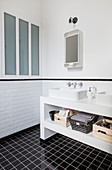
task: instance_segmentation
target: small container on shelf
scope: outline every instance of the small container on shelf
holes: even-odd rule
[[[75,130],[80,131],[87,134],[88,133],[92,131],[92,127],[93,123],[95,123],[97,121],[98,117],[99,116],[95,115],[83,112],[77,112],[77,114],[70,117],[69,119],[72,129]]]
[[[66,127],[70,126],[70,123],[68,119],[70,117],[66,116],[68,117],[60,115],[59,114],[60,113],[55,114],[54,118],[55,117],[54,119],[55,121],[55,124],[57,124],[61,126]]]
[[[56,110],[53,110],[49,112],[50,117],[53,122],[54,120],[54,116],[57,112],[58,113],[60,112]]]
[[[111,129],[112,125],[112,120],[104,119],[102,119],[100,120],[94,124],[93,125],[93,136],[94,136],[108,142],[112,143],[112,127]]]
[[[76,114],[75,113],[72,109],[68,109],[64,110],[60,110],[59,113],[55,114],[54,118],[55,122],[55,124],[57,124],[61,126],[66,127],[70,126],[69,118],[72,114]]]

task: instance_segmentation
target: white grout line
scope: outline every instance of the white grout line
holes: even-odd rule
[[[108,168],[108,170],[110,170],[110,167],[112,170],[111,166],[112,168],[112,162]]]
[[[30,163],[27,165],[27,166],[26,165],[24,165],[24,163],[26,160],[23,163],[21,162],[23,165],[27,168],[28,165],[30,165],[31,163],[30,159],[31,157],[34,156],[31,152],[28,151],[29,153],[31,153],[32,156],[28,158],[28,157],[26,157],[27,156],[22,154],[25,158],[30,161]],[[22,148],[27,151],[28,150],[21,146],[19,143],[18,145],[20,145]],[[35,163],[33,162],[33,164]],[[21,152],[18,152],[21,153]],[[27,144],[25,143],[27,145]],[[18,159],[16,158],[18,160]],[[16,142],[15,142],[16,143]],[[38,158],[37,158],[38,159]],[[15,162],[15,161],[14,161]],[[20,162],[20,161],[19,162]],[[35,164],[36,165],[36,164]],[[23,168],[22,169],[23,169]]]
[[[64,147],[69,145],[72,140],[73,139],[66,138],[63,136],[62,135],[61,140],[57,135],[56,139],[52,139],[52,142],[48,141],[49,144],[48,147],[46,143],[44,143],[42,144],[46,146],[46,148],[44,148],[40,145],[39,147],[40,141],[39,139],[38,139],[40,135],[40,131],[39,129],[35,129],[28,132],[24,132],[24,134],[20,134],[13,139],[10,139],[13,143],[12,145],[11,142],[6,142],[10,147],[15,149],[15,151],[11,152],[10,149],[8,150],[9,146],[8,148],[1,145],[4,149],[5,147],[5,151],[1,153],[6,153],[7,150],[8,152],[9,153],[5,155],[8,156],[6,155],[10,154],[14,156],[16,160],[15,160],[11,163],[10,161],[10,164],[14,167],[12,163],[14,163],[17,159],[20,163],[19,165],[18,163],[18,167],[21,163],[24,166],[22,169],[27,168],[28,170],[28,166],[33,163],[36,167],[39,166],[41,166],[42,163],[44,163],[46,167],[43,170],[47,167],[53,166],[52,164],[54,161],[57,165],[55,168],[55,170],[57,169],[58,165],[61,167],[61,165],[55,162],[58,158],[63,161],[64,161],[68,164],[66,161],[72,155],[76,152],[75,151],[79,152],[79,154],[74,160],[72,159],[71,158],[72,162],[70,164],[72,167],[72,163],[82,154],[83,154],[87,157],[81,162],[82,163],[76,162],[80,164],[79,165],[77,168],[77,170],[79,166],[83,164],[83,163],[86,159],[92,153],[95,148],[92,149],[88,155],[88,156],[83,153],[85,151],[89,148],[91,147],[89,146],[84,144],[77,141],[72,145],[71,150],[76,144],[77,148],[72,150],[74,150],[74,152],[72,153],[68,150],[71,148],[65,149],[67,150],[65,151],[70,153],[69,157],[64,160],[59,157],[65,154],[67,153],[63,153],[58,157],[54,160],[51,160],[53,162],[46,164],[46,162],[48,162],[45,158],[45,153],[46,149],[48,149],[50,150],[47,150],[46,154],[48,153],[52,154],[49,156],[49,160],[51,158],[50,157],[55,156],[56,153],[60,152],[61,149],[66,150],[62,148],[61,147],[62,144]],[[24,164],[25,161],[21,161],[16,157],[19,153],[20,154],[24,156],[25,158],[31,162],[26,166]],[[87,169],[91,169],[89,167],[91,166],[93,161],[96,160],[97,156],[102,152],[100,151],[97,155],[93,153],[95,156],[91,163],[90,164],[87,168]],[[17,144],[15,145],[17,146],[21,146],[19,147],[23,148],[23,151],[20,151],[14,147],[13,144]],[[58,145],[60,149],[58,150],[56,150],[52,147],[56,146],[57,141],[59,144],[59,142],[62,143]],[[28,146],[28,147],[32,148],[33,151],[28,151],[28,150],[24,148],[24,146]],[[30,161],[30,158],[34,156],[36,158],[35,161],[33,162]],[[85,147],[82,152],[77,151],[79,150],[77,149],[82,148],[83,144]],[[101,163],[106,159],[107,153],[106,156],[104,158],[100,156],[98,156],[102,158],[102,161],[99,166],[100,168]],[[41,161],[42,162],[37,165],[34,162],[36,161],[37,160]],[[38,154],[38,153],[42,155],[38,158],[34,155]],[[12,154],[16,151],[18,151],[19,152],[15,155]],[[26,154],[24,155],[23,154],[24,150],[25,151],[29,152]],[[29,157],[27,157],[27,154],[30,153],[32,155]],[[37,147],[38,145],[39,150],[35,149],[35,145]],[[35,154],[31,153],[34,151],[38,152]],[[51,153],[52,150],[53,148],[55,153]],[[111,163],[108,169],[110,168],[112,163]],[[78,143],[80,143],[80,147],[79,145],[77,146]],[[8,159],[3,156],[7,161]],[[35,133],[35,132],[37,133],[32,135],[32,133]],[[44,160],[40,159],[43,157]],[[17,142],[14,140],[17,139]],[[29,144],[26,142],[30,142]],[[85,166],[86,169],[86,165],[82,165]],[[21,145],[26,144],[23,146]],[[32,170],[35,169],[34,167]],[[22,139],[20,138],[21,136],[22,138]],[[7,164],[6,168],[8,166]],[[70,166],[68,165],[68,166],[66,168]],[[37,140],[36,138],[37,135]],[[33,142],[30,141],[32,140]],[[75,141],[74,139],[73,141]],[[53,145],[52,143],[53,141]],[[27,141],[24,141],[25,140]]]
[[[6,158],[5,157],[2,153],[2,156],[6,159],[9,163],[10,164],[14,167],[12,163],[10,162],[9,162],[10,161]],[[5,168],[8,166],[7,164]],[[4,168],[3,165],[2,167]]]
[[[99,167],[107,156],[106,154],[102,161],[99,165]],[[101,151],[100,152],[101,154]],[[100,166],[100,168],[101,168],[101,167]],[[97,167],[97,169],[98,169],[98,168]],[[103,169],[103,168],[102,167],[102,169]]]

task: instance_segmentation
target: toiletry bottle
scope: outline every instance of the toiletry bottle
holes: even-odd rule
[[[89,87],[87,93],[88,99],[94,99],[96,97],[97,89],[97,88],[93,86],[94,87]]]

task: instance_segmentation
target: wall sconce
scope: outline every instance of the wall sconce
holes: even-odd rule
[[[76,17],[72,18],[71,16],[69,19],[69,23],[71,23],[76,24],[78,20],[78,18]]]

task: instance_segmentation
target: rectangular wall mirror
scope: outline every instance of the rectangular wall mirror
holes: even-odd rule
[[[82,67],[82,58],[83,60],[82,55],[82,32],[78,30],[75,30],[67,33],[65,33],[64,37],[65,35],[65,62],[64,66],[68,68],[73,68]]]

